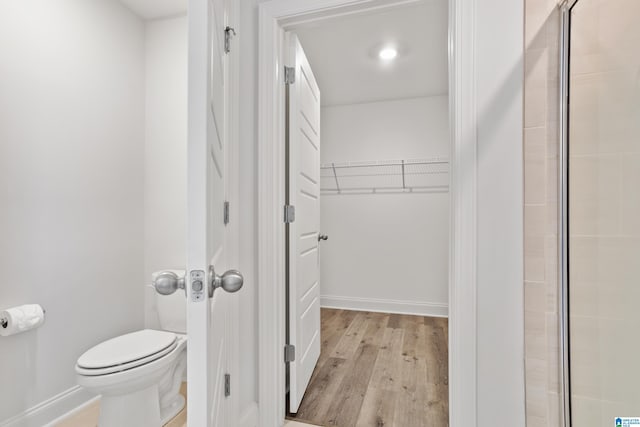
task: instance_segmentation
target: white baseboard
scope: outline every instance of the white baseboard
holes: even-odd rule
[[[87,405],[91,404],[101,396],[94,396],[79,386],[75,386],[21,413],[9,419],[0,422],[0,427],[53,427],[61,421],[84,409]],[[240,417],[239,427],[256,427],[258,424],[258,406],[256,402],[253,402],[244,409]]]
[[[256,427],[258,424],[258,418],[259,413],[258,406],[257,402],[253,402],[245,408],[241,413],[239,420],[239,427]]]
[[[334,296],[325,295],[321,297],[321,307],[353,310],[402,314],[417,315],[433,317],[448,317],[448,304],[440,303],[418,302],[380,299]]]
[[[64,417],[89,401],[96,397],[79,386],[75,386],[9,419],[0,422],[0,427],[38,427],[51,425],[53,421]]]

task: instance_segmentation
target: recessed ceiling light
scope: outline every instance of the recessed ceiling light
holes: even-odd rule
[[[383,60],[388,61],[393,59],[397,56],[397,52],[398,53],[396,49],[391,47],[388,47],[381,49],[379,53],[379,57]]]

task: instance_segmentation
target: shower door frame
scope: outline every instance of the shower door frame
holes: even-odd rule
[[[560,266],[559,273],[561,313],[560,318],[560,338],[559,346],[560,350],[563,402],[562,408],[564,427],[571,427],[571,392],[570,359],[569,278],[569,182],[569,94],[571,10],[580,0],[564,0],[560,5],[561,10],[560,55],[560,113],[559,188],[560,199],[559,208],[559,244]]]

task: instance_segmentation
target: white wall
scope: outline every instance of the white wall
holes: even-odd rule
[[[144,283],[149,285],[152,272],[167,269],[184,269],[186,260],[187,162],[187,18],[185,16],[146,22],[146,129],[144,167],[145,228]],[[153,288],[145,287],[147,327],[158,328],[156,294]],[[178,292],[169,298],[184,299],[183,292]]]
[[[347,194],[323,194],[321,198],[321,232],[329,235],[329,240],[321,243],[321,295],[323,306],[446,316],[448,299],[449,199],[447,190],[427,193]],[[327,107],[321,109],[322,140],[321,153],[322,163],[354,161],[447,158],[449,153],[448,126],[448,96],[440,96]],[[448,182],[446,176],[432,176],[431,183]]]
[[[81,353],[102,340],[143,327],[143,237],[144,71],[144,26],[134,15],[113,0],[28,0],[0,2],[0,269],[2,276],[0,287],[0,306],[7,307],[27,303],[41,303],[46,310],[46,323],[37,330],[0,340],[0,422],[75,386],[74,364]],[[77,403],[72,394],[66,401],[70,406]]]
[[[523,267],[523,111],[524,59],[524,0],[476,0],[476,48],[477,132],[478,140],[477,163],[477,311],[478,427],[501,425],[524,426],[524,336]]]
[[[479,427],[494,426],[498,420],[505,425],[521,426],[525,425],[524,412],[522,256],[522,149],[523,29],[524,19],[523,0],[476,0],[475,12],[476,24],[474,40],[477,46],[476,62],[477,70],[473,80],[477,88],[478,142],[478,255],[477,266],[478,372],[477,382]],[[243,273],[250,269],[254,278],[257,243],[255,237],[256,159],[257,95],[257,6],[262,0],[243,0],[241,30],[242,68],[240,101],[241,105],[241,156],[250,166],[242,169],[243,225],[248,227],[243,240]],[[255,322],[251,319],[244,330],[254,351],[257,338]],[[255,296],[246,292],[247,302],[255,303]],[[254,364],[257,356],[255,357],[247,356]]]

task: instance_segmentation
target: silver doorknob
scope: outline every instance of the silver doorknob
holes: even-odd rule
[[[318,239],[318,241],[324,241],[328,240],[328,235],[324,234],[319,234]]]
[[[209,289],[209,296],[212,297],[214,292],[216,288],[221,288],[227,292],[234,293],[238,291],[242,288],[244,280],[242,275],[239,271],[235,270],[229,270],[224,273],[221,276],[215,273],[213,266],[210,269],[211,279],[211,283]]]
[[[163,271],[157,274],[152,282],[152,285],[159,294],[164,295],[170,295],[174,293],[179,289],[185,289],[185,281],[184,277],[180,277],[175,273],[171,271]]]

